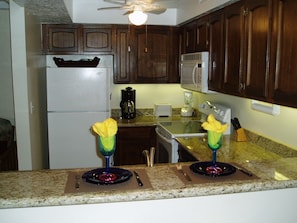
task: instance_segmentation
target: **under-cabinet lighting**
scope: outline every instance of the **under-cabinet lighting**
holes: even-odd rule
[[[251,100],[251,108],[258,111],[272,115],[279,115],[280,113],[280,106],[278,105],[268,103],[255,100]]]

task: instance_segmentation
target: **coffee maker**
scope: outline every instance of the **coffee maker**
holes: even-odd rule
[[[122,119],[132,119],[136,117],[136,113],[135,98],[135,90],[131,90],[133,89],[130,87],[125,88],[127,89],[121,90],[121,100],[120,104],[121,110],[121,115]]]

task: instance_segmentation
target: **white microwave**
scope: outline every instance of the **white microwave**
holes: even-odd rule
[[[194,53],[182,54],[181,57],[180,71],[181,77],[181,87],[185,89],[191,90],[204,93],[210,93],[212,92],[208,90],[208,63],[209,53],[207,52],[198,52]]]

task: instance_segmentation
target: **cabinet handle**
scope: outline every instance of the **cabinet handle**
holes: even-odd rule
[[[245,84],[246,83],[240,83],[240,90],[245,90],[245,86],[246,88]]]
[[[243,11],[243,16],[247,16],[249,12],[248,8],[245,8],[241,11]]]

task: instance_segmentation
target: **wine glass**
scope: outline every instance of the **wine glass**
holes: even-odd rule
[[[207,136],[208,138],[208,146],[212,151],[212,162],[211,166],[207,167],[206,171],[209,173],[216,175],[221,173],[224,170],[217,165],[216,158],[217,154],[217,150],[221,148],[222,144],[222,133],[220,133],[213,131],[208,130]]]
[[[116,180],[117,176],[117,175],[110,172],[110,156],[114,154],[115,151],[116,137],[115,135],[106,137],[98,136],[99,148],[100,153],[105,157],[106,164],[105,165],[105,170],[99,177],[99,179],[107,183]]]

